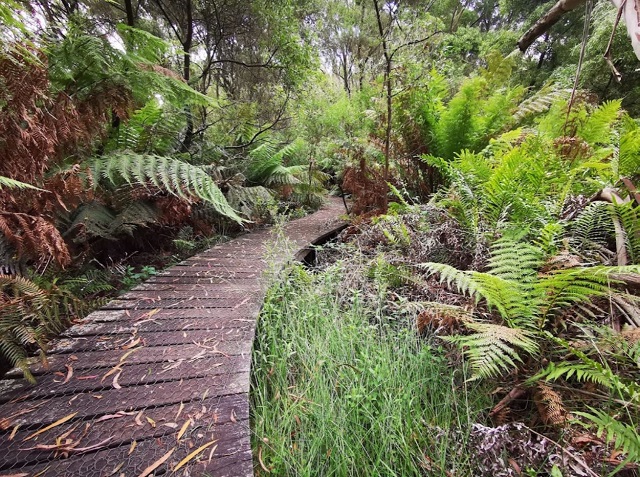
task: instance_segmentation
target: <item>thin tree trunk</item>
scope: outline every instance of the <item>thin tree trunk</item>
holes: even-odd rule
[[[342,56],[341,54],[342,59],[343,79],[344,87],[349,97],[351,96],[351,92],[349,83],[347,59],[347,54],[343,51]]]
[[[135,23],[135,17],[133,7],[131,0],[125,0],[125,8],[127,20],[127,25],[131,27],[134,27]]]
[[[381,38],[385,63],[384,82],[386,93],[387,112],[386,117],[386,126],[384,148],[384,155],[385,159],[383,177],[385,184],[389,182],[390,144],[392,125],[392,92],[391,83],[392,57],[389,51],[388,45],[382,23],[379,5],[377,0],[373,0],[379,32]],[[384,195],[383,206],[386,211],[388,203],[388,194]]]
[[[187,84],[190,82],[190,63],[191,65],[190,51],[192,47],[193,35],[193,20],[192,1],[188,0],[186,3],[186,15],[187,17],[186,32],[184,40],[182,44],[184,52],[183,61],[183,77]],[[188,151],[193,141],[194,132],[193,113],[190,106],[188,104],[185,108],[186,123],[185,136],[182,145],[182,152],[188,152]]]

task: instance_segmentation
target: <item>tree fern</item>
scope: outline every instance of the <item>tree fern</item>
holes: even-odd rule
[[[184,112],[166,105],[161,106],[155,98],[148,102],[140,109],[134,112],[125,124],[121,124],[113,138],[109,140],[105,148],[106,153],[116,150],[127,149],[138,153],[167,154],[176,148],[177,144],[176,139],[185,125]]]
[[[212,178],[201,168],[173,158],[151,155],[142,155],[129,152],[122,152],[105,157],[93,159],[89,164],[94,177],[105,179],[115,185],[126,183],[130,185],[138,184],[144,186],[153,185],[187,201],[200,200],[207,202],[221,214],[240,223],[243,221],[228,203],[226,199]]]
[[[449,160],[454,159],[454,154],[464,149],[472,148],[477,139],[477,133],[479,126],[480,96],[487,83],[483,78],[478,77],[464,82],[456,94],[449,103],[447,108],[441,115],[440,119],[436,125],[436,150],[439,156]]]
[[[249,162],[246,172],[247,179],[249,183],[260,185],[270,189],[283,190],[288,189],[292,199],[300,203],[314,207],[321,205],[324,191],[324,182],[329,178],[326,174],[314,168],[308,164],[300,164],[303,160],[302,156],[307,146],[305,142],[299,138],[282,148],[278,149],[267,143],[261,145],[253,149],[248,156]],[[285,162],[293,162],[293,165],[286,165]]]
[[[250,152],[248,157],[250,161],[246,171],[247,179],[251,182],[269,187],[289,185],[294,185],[300,182],[296,175],[304,170],[304,166],[284,166],[285,159],[294,157],[301,153],[305,146],[305,144],[302,140],[299,139],[278,150],[274,148],[271,144],[265,143],[257,147]]]

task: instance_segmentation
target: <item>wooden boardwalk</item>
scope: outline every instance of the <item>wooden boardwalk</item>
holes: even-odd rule
[[[0,476],[27,477],[45,476],[120,477],[155,475],[208,476],[253,476],[248,400],[251,352],[256,320],[265,292],[266,245],[271,241],[271,231],[261,230],[212,248],[175,266],[119,297],[66,332],[64,336],[52,343],[49,353],[49,370],[34,362],[32,369],[39,383],[30,386],[15,369],[0,382]],[[341,224],[337,218],[344,210],[340,199],[331,199],[319,212],[289,223],[284,229],[292,244],[291,251],[277,251],[276,261],[283,262],[297,256],[311,243],[336,230]]]

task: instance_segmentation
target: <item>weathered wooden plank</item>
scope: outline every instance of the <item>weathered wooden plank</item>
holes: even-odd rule
[[[260,284],[256,283],[251,285],[237,286],[231,285],[221,286],[215,285],[208,288],[197,287],[190,290],[177,290],[173,289],[163,290],[144,290],[136,289],[119,296],[118,300],[135,300],[154,303],[159,300],[173,300],[177,299],[186,300],[201,300],[205,299],[222,300],[229,298],[236,299],[239,297],[256,296],[257,299],[263,290]]]
[[[196,291],[195,292],[205,291],[212,294],[212,288],[223,291],[232,290],[260,290],[263,286],[256,282],[255,278],[243,279],[225,280],[215,284],[206,279],[202,282],[188,283],[181,282],[181,278],[175,280],[164,282],[158,281],[150,282],[146,282],[132,289],[131,291],[138,291],[169,292],[171,291],[182,292]]]
[[[48,350],[48,356],[64,353],[72,353],[76,354],[85,351],[125,350],[138,345],[149,347],[160,346],[166,346],[182,344],[199,344],[205,346],[224,341],[238,341],[252,339],[252,333],[237,327],[223,330],[219,328],[195,329],[185,326],[189,323],[184,323],[185,327],[181,330],[171,331],[140,332],[135,330],[130,334],[119,333],[102,336],[96,335],[88,337],[78,337],[62,338],[55,341]]]
[[[239,421],[203,430],[177,442],[174,433],[140,438],[133,449],[130,443],[109,448],[109,440],[105,443],[101,450],[82,454],[70,459],[55,458],[51,452],[42,451],[39,465],[19,468],[21,461],[10,464],[20,472],[26,472],[30,477],[42,471],[42,476],[67,476],[71,475],[96,476],[120,475],[121,470],[126,475],[136,476],[173,449],[172,457],[156,470],[155,475],[170,473],[177,463],[193,450],[206,443],[215,441],[208,449],[191,462],[187,467],[175,476],[202,475],[203,468],[212,475],[219,476],[226,475],[231,476],[248,475],[244,473],[237,474],[236,462],[246,462],[251,450],[247,444],[248,428],[248,421]]]
[[[63,337],[87,337],[97,335],[129,335],[135,333],[192,330],[219,330],[222,334],[236,329],[248,331],[253,330],[255,318],[231,317],[199,317],[193,318],[189,317],[177,318],[170,317],[164,318],[141,320],[129,323],[99,322],[91,322],[75,326],[64,333]]]
[[[209,376],[202,378],[183,379],[178,382],[160,382],[149,385],[125,387],[100,391],[98,399],[94,393],[82,393],[60,399],[55,397],[29,401],[28,403],[14,402],[3,404],[2,415],[15,417],[10,419],[12,426],[19,425],[33,429],[37,425],[43,428],[65,416],[75,413],[74,420],[97,418],[105,414],[113,414],[119,411],[132,411],[201,399],[218,397],[249,392],[249,375],[245,372],[232,374]],[[35,407],[35,412],[16,416],[19,412]]]
[[[195,298],[191,299],[187,298],[144,299],[133,300],[121,299],[115,299],[106,304],[103,309],[108,310],[112,309],[119,310],[149,310],[158,308],[165,309],[181,309],[220,308],[235,309],[252,302],[255,303],[260,301],[255,298],[260,297],[258,293],[249,293],[243,294],[239,293],[234,297],[225,296],[223,297]]]
[[[72,373],[46,374],[38,377],[37,384],[33,385],[21,378],[0,381],[0,404],[12,401],[22,402],[39,398],[50,398],[64,396],[71,396],[78,393],[90,393],[99,394],[104,390],[114,389],[114,377],[118,374],[117,382],[119,386],[141,386],[160,382],[179,381],[183,379],[187,379],[236,373],[248,372],[251,364],[240,356],[233,359],[222,357],[210,357],[193,360],[183,359],[169,361],[158,366],[151,367],[147,364],[124,364],[120,372],[112,372],[113,367],[93,368],[89,370],[72,370]],[[0,413],[1,417],[7,417],[4,408]],[[66,375],[71,375],[67,382]]]
[[[76,354],[58,354],[50,356],[46,365],[36,358],[30,360],[32,374],[39,375],[49,372],[67,372],[66,365],[70,365],[75,369],[83,370],[114,366],[123,363],[135,364],[154,363],[158,364],[181,359],[189,359],[219,356],[243,356],[250,355],[252,343],[232,341],[221,341],[216,343],[202,344],[188,344],[169,346],[148,347],[142,346],[127,350],[88,351]],[[20,376],[22,372],[17,368],[6,373],[10,377]]]
[[[7,435],[0,436],[0,453],[10,455],[2,461],[2,466],[16,468],[29,463],[52,460],[55,449],[32,448],[39,445],[43,446],[55,444],[60,435],[67,434],[72,442],[79,441],[77,447],[88,447],[97,446],[106,441],[110,447],[129,446],[132,441],[141,442],[145,440],[173,436],[176,442],[179,433],[185,425],[184,440],[207,430],[220,443],[238,438],[248,433],[249,408],[246,393],[230,395],[131,411],[120,411],[100,415],[87,427],[78,420],[69,421],[55,428],[44,432],[34,439],[24,440],[33,434],[34,430],[20,429],[10,441]]]

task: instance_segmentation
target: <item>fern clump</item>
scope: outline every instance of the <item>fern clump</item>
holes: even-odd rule
[[[533,333],[540,337],[549,324],[571,307],[591,307],[593,299],[615,293],[611,285],[616,281],[611,277],[617,274],[640,273],[640,266],[615,267],[607,266],[579,267],[541,272],[545,257],[537,246],[512,238],[502,238],[493,244],[487,272],[460,270],[445,264],[427,263],[420,265],[431,275],[437,274],[439,281],[474,299],[475,303],[484,302],[489,310],[494,310],[502,322],[498,325],[489,325],[478,322],[467,323],[467,327],[475,332],[468,336],[449,338],[460,345],[471,359],[471,364],[476,376],[481,377],[497,376],[508,369],[513,369],[515,359],[519,360],[515,347],[527,353],[536,353],[540,344],[531,338]]]

